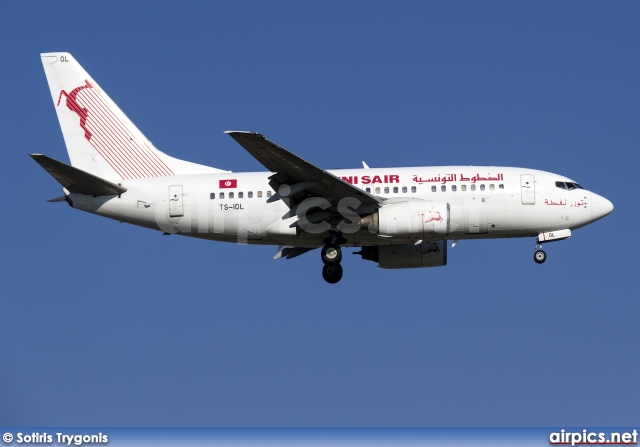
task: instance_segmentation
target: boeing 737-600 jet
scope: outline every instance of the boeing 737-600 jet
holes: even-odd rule
[[[177,234],[210,240],[279,246],[275,258],[292,258],[321,247],[322,275],[328,283],[337,283],[343,275],[341,247],[358,247],[362,259],[377,262],[381,268],[412,268],[442,266],[447,263],[447,240],[491,238],[536,237],[534,261],[541,264],[547,258],[541,244],[569,238],[572,231],[606,216],[614,209],[611,202],[561,175],[526,168],[462,166],[385,168],[370,169],[364,162],[361,169],[324,170],[288,151],[256,132],[234,131],[226,132],[266,168],[267,172],[236,173],[173,158],[158,150],[137,128],[69,53],[43,53],[41,58],[71,163],[67,164],[41,154],[30,155],[63,186],[64,196],[53,201],[65,201],[74,208],[169,234]]]

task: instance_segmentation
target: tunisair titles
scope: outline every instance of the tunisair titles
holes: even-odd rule
[[[426,183],[440,183],[444,184],[448,182],[453,182],[455,181],[475,183],[479,181],[503,181],[503,174],[482,176],[478,174],[466,176],[463,174],[450,173],[452,174],[440,175],[425,179],[416,175],[412,175],[412,181],[419,184]],[[390,175],[380,175],[346,176],[342,176],[341,179],[346,182],[352,184],[372,184],[379,183],[383,184],[394,183],[400,183],[400,176],[395,174]]]

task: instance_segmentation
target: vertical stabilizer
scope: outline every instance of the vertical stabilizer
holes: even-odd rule
[[[177,174],[225,172],[217,169],[172,158],[157,149],[139,130],[69,53],[42,53],[41,58],[71,163],[75,167],[103,178],[115,180],[169,176]]]

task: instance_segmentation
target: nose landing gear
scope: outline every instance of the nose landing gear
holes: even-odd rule
[[[547,256],[545,252],[543,250],[539,249],[534,252],[534,259],[536,263],[541,264],[545,262]]]
[[[541,264],[545,262],[547,257],[546,252],[542,250],[542,244],[537,241],[536,242],[536,243],[534,255],[534,260],[536,263]]]
[[[534,256],[535,263],[541,264],[545,262],[546,258],[546,254],[542,249],[542,243],[545,242],[545,243],[563,240],[571,237],[571,229],[560,229],[562,230],[557,230],[540,233],[537,238],[536,241]]]

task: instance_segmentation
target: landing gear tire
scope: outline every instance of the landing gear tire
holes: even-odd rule
[[[539,249],[534,252],[534,259],[536,263],[541,264],[545,262],[547,256],[545,252],[543,250]]]
[[[339,263],[335,265],[324,265],[322,271],[322,275],[325,281],[330,284],[334,284],[340,281],[343,275],[343,269]]]
[[[334,265],[338,265],[342,259],[342,255],[340,247],[332,244],[328,244],[323,247],[321,253],[321,257],[323,262],[325,266]]]

